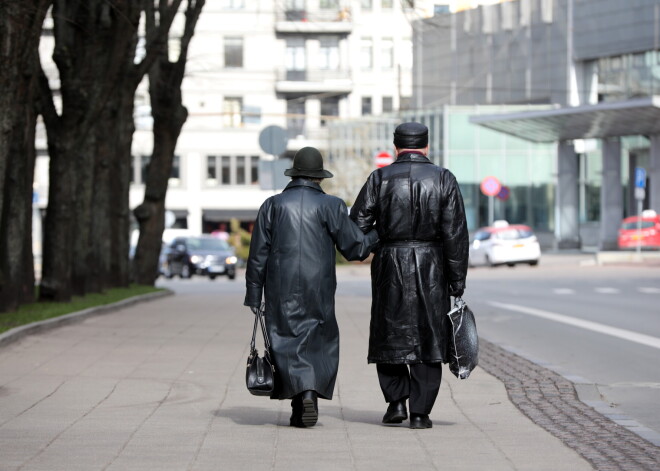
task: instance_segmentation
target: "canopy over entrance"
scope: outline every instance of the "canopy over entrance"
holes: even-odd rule
[[[631,135],[648,135],[660,134],[660,95],[618,102],[609,102],[583,106],[499,114],[472,116],[469,122],[534,142],[553,142],[580,139],[616,137]]]

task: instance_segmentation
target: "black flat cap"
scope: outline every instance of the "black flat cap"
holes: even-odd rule
[[[394,138],[393,142],[396,147],[400,149],[414,149],[425,148],[428,144],[428,128],[423,124],[415,122],[409,122],[398,125],[394,132]]]

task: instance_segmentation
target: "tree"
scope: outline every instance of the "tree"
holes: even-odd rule
[[[138,64],[134,63],[141,12],[153,8],[154,0],[54,0],[55,49],[53,57],[58,69],[62,102],[61,113],[56,109],[48,79],[42,69],[40,84],[42,110],[47,130],[50,161],[49,203],[46,214],[42,280],[40,299],[66,301],[74,294],[128,283],[128,190],[130,175],[130,144],[134,128],[132,119],[134,94],[142,78],[156,57],[156,48],[161,47],[182,0],[159,0],[159,25],[148,34],[147,42],[153,47]]]
[[[0,3],[0,91],[0,189],[0,311],[14,310],[20,303],[33,301],[35,277],[32,250],[32,187],[35,157],[35,131],[37,116],[35,105],[35,97],[38,74],[38,48],[43,22],[52,0],[7,0]]]
[[[180,52],[176,62],[169,61],[169,48],[158,49],[159,53],[149,72],[150,95],[153,119],[154,146],[147,173],[143,203],[135,209],[134,213],[139,224],[140,233],[135,256],[135,281],[140,284],[154,284],[157,274],[158,261],[164,227],[165,199],[177,141],[188,114],[182,102],[181,85],[184,77],[189,46],[192,39],[197,21],[206,0],[188,0],[185,15],[185,24],[183,33],[180,39]],[[156,27],[155,10],[147,8],[146,23],[148,33]]]

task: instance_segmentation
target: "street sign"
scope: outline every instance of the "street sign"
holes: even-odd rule
[[[638,188],[645,188],[646,186],[646,172],[645,168],[641,167],[636,167],[635,170],[635,187]]]
[[[499,181],[496,177],[492,176],[488,176],[483,179],[480,186],[481,190],[483,194],[489,196],[493,196],[497,195],[500,191],[502,187],[501,183]]]
[[[508,200],[508,199],[510,195],[510,191],[509,187],[505,186],[501,186],[501,188],[496,197],[501,200],[504,201]]]
[[[645,194],[645,188],[639,187],[635,187],[635,193],[634,191],[635,199],[640,200],[644,200],[646,195]]]
[[[278,156],[286,151],[287,142],[286,131],[282,128],[276,125],[266,126],[260,133],[259,138],[259,143],[262,150],[267,153],[273,155]]]
[[[391,164],[394,160],[393,155],[386,151],[382,151],[378,153],[377,153],[374,159],[375,160],[375,164],[377,168],[381,168]]]

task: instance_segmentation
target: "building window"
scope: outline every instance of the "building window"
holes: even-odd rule
[[[334,117],[339,116],[339,97],[327,97],[321,99],[321,125],[324,126],[328,123],[330,117]]]
[[[226,155],[221,157],[221,177],[220,181],[222,185],[231,185],[231,157]]]
[[[251,177],[249,181],[252,185],[258,184],[259,180],[259,157],[257,156],[252,156],[250,159],[250,166],[251,170],[250,175]]]
[[[325,70],[335,70],[339,69],[339,41],[337,37],[321,37],[320,42],[320,47],[319,68]]]
[[[382,99],[382,112],[386,113],[387,112],[392,112],[393,110],[393,98],[390,96],[383,96]]]
[[[337,9],[339,8],[339,4],[338,0],[320,0],[319,5],[320,9]]]
[[[303,38],[289,38],[286,43],[285,61],[286,71],[286,80],[300,81],[305,79],[306,60],[305,51],[305,42]]]
[[[394,67],[394,44],[392,38],[383,38],[381,44],[381,67],[384,69],[390,69]]]
[[[373,3],[372,0],[361,0],[361,6],[362,10],[371,10],[373,5],[371,4]]]
[[[372,113],[372,98],[370,97],[362,97],[362,115],[371,115]]]
[[[237,127],[241,126],[242,122],[242,97],[225,97],[223,104],[223,122],[224,126],[229,127]]]
[[[304,134],[305,122],[305,103],[304,99],[292,99],[287,101],[287,133],[289,139],[294,139],[298,136]]]
[[[225,155],[221,156],[207,156],[207,177],[206,182],[207,186],[248,185],[258,184],[259,175],[258,171],[259,165],[259,156],[246,156],[242,155],[234,156]]]
[[[142,185],[146,184],[150,164],[151,160],[151,156],[147,155],[132,156],[131,183]],[[180,183],[180,156],[175,155],[172,162],[172,166],[169,179],[169,184],[177,187]]]
[[[239,68],[243,67],[243,38],[236,36],[226,36],[224,39],[224,55],[225,67],[230,68]]]
[[[368,38],[362,38],[361,42],[360,55],[360,64],[362,69],[373,69],[373,43],[372,39]]]
[[[383,9],[392,9],[393,7],[393,0],[382,0],[381,3],[382,10]]]

